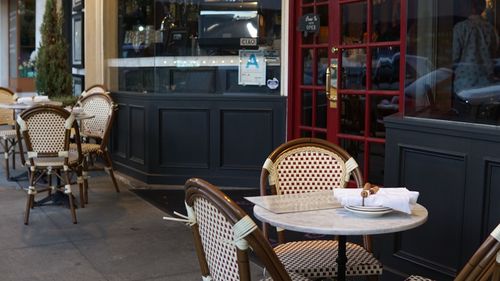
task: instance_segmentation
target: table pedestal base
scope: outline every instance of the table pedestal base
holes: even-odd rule
[[[338,236],[338,256],[336,261],[338,266],[337,275],[337,280],[340,281],[345,281],[346,279],[346,265],[347,261],[346,248],[346,236],[342,235]]]

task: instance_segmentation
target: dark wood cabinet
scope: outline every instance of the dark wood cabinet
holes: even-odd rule
[[[402,280],[400,274],[412,274],[417,273],[438,280],[452,280],[490,232],[500,223],[500,206],[497,201],[500,196],[500,151],[499,147],[500,131],[498,127],[485,125],[418,118],[406,118],[395,115],[384,119],[387,130],[385,168],[385,178],[384,182],[386,186],[403,186],[420,192],[419,202],[429,210],[429,219],[424,225],[413,230],[386,236],[376,237],[375,245],[377,254],[381,256],[386,272],[384,280]]]

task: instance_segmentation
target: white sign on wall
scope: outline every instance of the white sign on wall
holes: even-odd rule
[[[262,51],[254,50],[240,50],[239,53],[238,82],[239,85],[257,85],[261,86],[266,84],[266,64],[264,54]]]

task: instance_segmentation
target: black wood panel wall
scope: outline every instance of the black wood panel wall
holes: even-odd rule
[[[376,251],[387,270],[383,280],[401,280],[405,274],[416,274],[425,275],[437,280],[452,280],[476,249],[500,221],[500,127],[453,122],[392,116],[385,119],[387,131],[384,185],[389,186],[404,186],[420,192],[419,202],[429,210],[429,219],[424,225],[412,230],[390,235],[382,235],[375,238]]]
[[[286,121],[286,98],[273,95],[183,95],[114,93],[113,98],[120,105],[113,129],[111,141],[111,150],[115,168],[148,183],[155,184],[183,184],[189,177],[201,177],[218,185],[258,187],[260,170],[268,154],[276,147],[285,141]]]

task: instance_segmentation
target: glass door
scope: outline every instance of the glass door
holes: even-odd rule
[[[405,1],[395,0],[297,0],[292,7],[297,28],[292,33],[291,49],[294,59],[294,68],[291,88],[289,124],[289,134],[290,138],[307,137],[323,138],[340,145],[354,157],[362,169],[366,181],[383,184],[385,132],[383,117],[398,112],[402,107],[402,94],[404,87],[404,71],[404,40],[400,40],[405,21],[403,17],[405,9]],[[305,18],[312,15],[319,17],[319,28],[313,32],[303,31]]]

